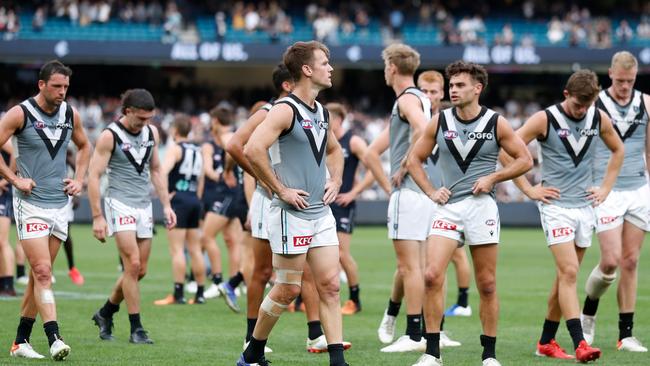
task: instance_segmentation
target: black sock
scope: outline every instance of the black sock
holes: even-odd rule
[[[482,360],[484,360],[488,358],[494,358],[496,359],[495,347],[496,343],[496,337],[487,336],[485,335],[481,335],[480,338],[481,344],[483,347]]]
[[[300,308],[302,303],[302,299],[301,295],[298,295],[294,301],[295,311],[300,311]]]
[[[359,285],[349,286],[349,299],[359,306],[360,305],[359,294],[360,290]]]
[[[550,343],[551,340],[555,338],[560,323],[558,322],[545,319],[543,326],[543,330],[539,343],[543,345]]]
[[[464,288],[458,287],[458,292],[457,305],[463,307],[467,307],[468,305],[468,288]]]
[[[109,301],[111,300],[107,300],[103,307],[99,310],[100,315],[104,318],[112,318],[113,314],[119,311],[119,304],[114,304]]]
[[[389,299],[389,302],[387,311],[387,315],[394,316],[396,317],[399,313],[400,307],[401,307],[401,303],[397,302],[393,302],[393,301]]]
[[[215,285],[219,285],[223,280],[222,275],[221,273],[217,273],[212,275],[212,281]]]
[[[197,285],[197,291],[195,295],[196,300],[197,299],[203,297],[204,297],[204,287],[203,285],[199,285],[198,287]]]
[[[243,280],[243,275],[241,272],[237,272],[236,274],[229,279],[228,283],[232,289],[234,289],[238,287],[239,285]]]
[[[182,283],[174,283],[174,293],[173,295],[175,300],[178,300],[183,298],[184,296],[184,284]]]
[[[599,303],[599,299],[592,300],[589,296],[586,296],[585,299],[582,313],[585,315],[590,316],[595,316],[598,308]]]
[[[190,271],[189,274],[188,278],[188,282],[196,281],[195,280],[195,279],[194,275],[192,271]]]
[[[247,318],[247,326],[246,339],[245,337],[246,342],[249,342],[250,341],[256,324],[257,318]]]
[[[140,315],[139,313],[135,313],[133,314],[129,314],[129,320],[131,329],[131,333],[133,333],[136,329],[141,328],[143,328],[142,323],[141,325]]]
[[[0,277],[0,290],[9,290],[13,289],[13,276],[7,276],[3,277]]]
[[[426,321],[424,313],[424,311],[423,309],[421,315],[420,313],[421,319],[421,333],[423,336],[426,332]]]
[[[256,363],[260,361],[264,355],[264,348],[268,340],[258,340],[251,336],[250,342],[243,354],[246,363]]]
[[[440,358],[440,349],[439,345],[440,339],[440,334],[439,332],[437,333],[425,333],[424,336],[427,342],[426,350],[426,354],[432,355],[433,356],[437,358]]]
[[[72,269],[74,266],[73,245],[72,240],[70,235],[68,235],[67,238],[64,243],[64,249],[68,263],[68,269]]]
[[[35,318],[21,317],[19,323],[17,330],[17,333],[15,341],[16,344],[29,343],[30,338]]]
[[[16,268],[16,278],[23,277],[25,276],[25,265],[17,265]]]
[[[445,330],[444,329],[445,316],[443,315],[441,319],[440,328],[440,330],[441,332]]]
[[[334,344],[328,344],[328,351],[330,358],[330,366],[342,366],[346,365],[343,352],[344,348],[342,343],[338,343]]]
[[[407,314],[407,323],[406,334],[414,341],[419,342],[422,336],[420,320],[420,314]]]
[[[632,336],[633,322],[634,312],[629,313],[619,313],[619,340]]]
[[[566,325],[571,337],[574,344],[574,349],[577,349],[579,344],[584,338],[581,325],[580,319],[576,318],[566,320]]]
[[[53,346],[52,345],[57,339],[61,339],[57,322],[55,321],[50,321],[43,324],[44,330],[48,339],[49,346]]]
[[[308,336],[310,340],[314,340],[324,334],[323,333],[321,326],[321,322],[319,321],[309,321],[311,322],[307,322],[308,328]]]

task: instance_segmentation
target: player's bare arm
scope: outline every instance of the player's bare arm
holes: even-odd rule
[[[400,168],[396,174],[391,178],[394,186],[400,187],[407,170],[406,165],[407,159],[413,148],[414,143],[419,139],[426,127],[428,122],[422,108],[422,103],[419,98],[412,94],[406,94],[398,99],[398,106],[400,111],[401,117],[409,123],[411,130],[411,142],[405,156],[400,165]]]
[[[90,160],[90,164],[88,174],[88,185],[87,190],[89,202],[93,220],[93,234],[96,239],[104,243],[108,234],[107,224],[101,210],[100,193],[100,179],[105,171],[111,156],[114,143],[114,138],[112,133],[108,130],[104,130],[98,138],[95,145],[95,149]]]
[[[214,149],[211,143],[204,143],[201,147],[201,151],[203,162],[203,173],[205,177],[210,179],[214,181],[221,181],[221,175],[214,169],[212,164]]]
[[[151,181],[162,205],[165,219],[165,225],[168,229],[172,229],[176,224],[176,216],[171,207],[166,178],[164,173],[162,171],[162,164],[161,164],[158,152],[158,147],[160,139],[158,131],[156,127],[152,125],[149,125],[154,135],[154,145],[150,165]]]
[[[391,184],[382,167],[380,156],[384,151],[388,150],[390,142],[389,137],[389,127],[386,127],[372,143],[368,147],[364,156],[364,164],[373,175],[377,181],[379,185],[387,195],[390,195],[391,188]]]
[[[502,168],[487,176],[479,178],[474,185],[472,191],[474,195],[491,192],[495,184],[521,176],[534,167],[531,155],[522,139],[516,135],[508,121],[503,117],[499,115],[496,128],[498,137],[498,142],[501,147],[508,155],[514,159],[506,164]]]
[[[344,165],[344,158],[342,150],[331,128],[328,132],[328,136],[326,150],[326,163],[330,175],[325,185],[325,193],[323,198],[324,204],[328,205],[335,200],[342,184],[342,176]]]
[[[254,131],[244,149],[245,156],[250,162],[255,175],[285,202],[299,209],[303,209],[309,206],[304,197],[310,195],[305,191],[284,186],[275,175],[271,167],[268,155],[268,150],[273,143],[277,140],[281,133],[290,127],[293,117],[293,111],[291,107],[283,103],[274,106],[268,114],[264,121]]]
[[[358,195],[365,190],[370,187],[375,180],[374,176],[368,171],[365,160],[365,156],[368,149],[368,146],[364,139],[358,136],[353,135],[350,140],[350,152],[356,156],[362,164],[366,167],[367,171],[363,179],[359,181],[355,180],[354,184],[350,191],[345,193],[339,193],[335,201],[339,206],[345,207],[355,200]]]
[[[232,157],[243,170],[254,176],[253,170],[249,162],[244,153],[244,147],[249,140],[253,132],[262,121],[266,118],[268,111],[261,109],[251,115],[243,125],[239,127],[227,143],[225,144],[227,153],[231,155]]]
[[[600,132],[600,136],[603,142],[612,153],[607,165],[606,173],[599,187],[592,187],[588,189],[589,194],[588,199],[591,200],[593,205],[596,206],[603,202],[611,191],[615,183],[624,159],[624,145],[620,138],[614,129],[611,119],[603,111],[597,110],[601,117]]]
[[[75,171],[75,175],[73,179],[69,178],[64,179],[65,186],[63,191],[67,194],[73,196],[80,194],[83,189],[83,185],[89,165],[92,148],[85,132],[81,118],[77,110],[73,108],[73,129],[71,138],[77,148],[76,158],[74,167]]]
[[[0,145],[4,145],[11,137],[14,133],[22,128],[24,124],[24,113],[20,106],[13,106],[0,120]],[[15,171],[5,164],[4,160],[0,158],[0,175],[19,190],[26,194],[30,194],[32,189],[36,186],[35,182],[29,177],[20,177],[15,174]]]

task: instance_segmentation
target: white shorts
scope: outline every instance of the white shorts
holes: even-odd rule
[[[68,224],[66,212],[67,205],[60,208],[49,209],[36,206],[29,203],[15,196],[13,196],[13,204],[14,216],[19,240],[33,239],[52,235],[63,241],[67,240],[68,230]]]
[[[136,238],[152,238],[153,234],[153,224],[152,205],[150,204],[144,208],[135,208],[127,205],[115,199],[106,197],[104,200],[105,206],[105,213],[108,226],[109,236],[113,236],[115,232],[132,231],[136,231]]]
[[[307,253],[310,248],[326,246],[336,246],[339,244],[336,230],[336,221],[328,207],[328,214],[320,218],[312,220],[301,219],[292,215],[280,207],[271,207],[269,211],[268,220],[268,231],[272,252],[278,254],[302,254]]]
[[[596,232],[598,233],[612,229],[621,225],[626,221],[646,231],[650,231],[650,188],[647,184],[635,190],[615,190],[611,191],[606,200],[595,208],[596,220]]]
[[[467,243],[471,245],[477,245],[499,243],[500,237],[500,219],[497,205],[494,199],[489,195],[481,195],[479,196],[470,196],[458,202],[442,205],[435,204],[435,208],[433,218],[430,225],[429,235],[441,236],[458,241],[461,245]]]
[[[405,188],[392,192],[389,200],[387,220],[388,233],[388,237],[393,240],[410,240],[423,241],[427,238],[435,204],[425,194]]]
[[[66,207],[66,220],[69,222],[73,222],[74,220],[73,197],[69,197],[69,199],[68,204],[64,207]]]
[[[249,213],[251,221],[251,228],[252,236],[259,239],[268,240],[269,238],[267,224],[270,208],[271,200],[256,190],[253,193],[250,206]]]
[[[594,210],[591,205],[579,208],[566,208],[555,205],[549,205],[539,202],[538,206],[542,226],[549,246],[556,244],[574,241],[576,246],[583,248],[587,248],[591,246],[592,235],[596,222]]]

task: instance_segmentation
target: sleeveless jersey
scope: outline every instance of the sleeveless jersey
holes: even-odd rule
[[[213,150],[212,157],[212,166],[216,173],[220,175],[223,173],[225,164],[225,152],[223,148],[215,143],[212,138],[208,143],[212,146]],[[205,179],[205,192],[214,191],[221,187],[225,185],[222,180],[216,181],[206,176]]]
[[[614,189],[619,190],[634,190],[647,184],[646,174],[645,149],[648,118],[642,92],[634,90],[630,101],[625,105],[619,105],[605,89],[599,95],[596,106],[606,112],[612,121],[615,130],[625,145],[625,154],[622,166],[615,184]],[[607,162],[612,154],[601,139],[596,140],[596,153],[594,161],[594,185],[600,185],[605,175]]]
[[[66,155],[68,146],[72,136],[74,120],[72,107],[64,101],[53,113],[49,114],[40,108],[34,98],[30,98],[19,104],[25,116],[23,127],[14,133],[13,142],[19,176],[26,178],[31,178],[36,184],[29,196],[14,188],[14,195],[27,202],[43,208],[60,208],[68,204],[68,196],[63,192],[64,186],[63,180],[67,178]]]
[[[344,193],[349,192],[352,188],[354,184],[356,171],[358,166],[359,160],[357,156],[351,152],[350,145],[351,138],[355,135],[351,131],[347,131],[339,140],[339,143],[342,149],[344,157],[344,168],[342,178],[342,184],[340,189],[340,193]]]
[[[472,195],[472,187],[479,178],[492,174],[496,169],[499,147],[497,136],[497,122],[499,115],[494,111],[483,106],[480,112],[474,119],[466,121],[459,118],[454,107],[442,111],[439,116],[436,142],[439,147],[439,153],[438,166],[441,173],[442,185],[451,191],[451,196],[448,203],[454,203],[462,200]],[[489,194],[494,198],[494,190]]]
[[[9,166],[10,164],[11,158],[11,154],[8,153],[3,150],[0,150],[0,154],[6,165]],[[12,196],[12,191],[10,188],[9,190],[2,192],[0,190],[0,197],[11,198]],[[3,179],[1,178],[0,178],[1,181]]]
[[[595,106],[591,106],[583,118],[578,120],[567,115],[560,103],[545,109],[548,122],[546,138],[540,140],[542,185],[555,187],[560,190],[560,198],[551,202],[561,207],[572,208],[584,207],[589,205],[587,189],[593,185],[592,171],[595,153],[595,138],[597,141],[600,131],[600,114]]]
[[[107,197],[112,198],[136,208],[146,208],[151,202],[149,193],[150,175],[150,170],[149,166],[155,143],[152,129],[146,124],[139,133],[134,134],[127,130],[118,120],[110,124],[107,128],[113,135],[114,141],[113,150],[108,165],[107,173],[108,179]]]
[[[293,119],[290,127],[281,133],[278,139],[270,148],[271,162],[274,170],[279,179],[286,187],[303,190],[309,193],[309,197],[305,197],[309,206],[303,210],[298,210],[292,206],[282,201],[275,195],[272,201],[272,205],[281,207],[293,215],[302,219],[314,220],[324,216],[330,211],[324,204],[323,199],[326,180],[326,151],[329,126],[329,113],[317,100],[313,109],[295,95],[291,94],[275,103],[284,103],[292,107],[293,113]]]
[[[432,151],[431,155],[429,156],[428,161],[426,165],[426,171],[430,181],[433,186],[437,189],[443,186],[441,173],[440,168],[438,165],[438,162],[440,154],[438,145],[436,145]]]
[[[269,199],[273,198],[269,195],[267,191],[260,186],[259,182],[256,182],[256,191],[260,194]],[[261,107],[260,109],[269,112],[275,102],[275,99],[272,99]]]
[[[182,155],[180,160],[175,164],[168,177],[168,189],[170,192],[175,191],[178,193],[187,192],[196,195],[199,177],[201,174],[203,168],[200,148],[197,144],[189,142],[182,142],[178,145],[182,148]]]
[[[405,94],[412,94],[419,98],[421,102],[424,115],[427,121],[431,119],[431,103],[424,93],[414,87],[409,87],[402,92],[397,98],[393,106],[390,118],[390,127],[389,131],[390,137],[390,163],[391,167],[390,172],[391,177],[399,170],[400,165],[406,154],[411,144],[412,130],[409,122],[405,120],[401,117],[398,105],[398,101],[401,96]],[[401,187],[408,188],[417,192],[423,192],[408,173],[404,178]]]

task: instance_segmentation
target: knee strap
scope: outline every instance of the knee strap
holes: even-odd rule
[[[276,302],[267,295],[262,302],[260,308],[262,310],[268,315],[272,317],[280,317],[283,312],[287,309],[288,305],[284,305]]]
[[[303,271],[299,271],[284,269],[276,269],[276,283],[284,284],[302,286],[302,279]]]
[[[587,279],[585,289],[588,296],[593,300],[599,299],[606,291],[609,286],[615,281],[617,276],[616,272],[610,275],[604,274],[597,265],[592,271]]]

